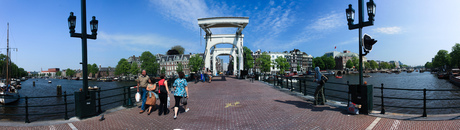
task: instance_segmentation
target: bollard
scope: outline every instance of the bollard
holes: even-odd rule
[[[35,88],[35,81],[33,81],[33,85]]]
[[[62,95],[62,86],[61,85],[57,85],[57,95]]]

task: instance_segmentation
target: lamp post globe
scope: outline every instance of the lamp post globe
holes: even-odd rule
[[[70,12],[70,15],[68,19],[68,24],[70,32],[71,33],[75,33],[76,21],[76,15],[75,17],[73,12]]]
[[[367,4],[367,10],[369,18],[369,21],[374,21],[374,18],[376,10],[376,4],[372,1],[374,0],[371,0],[365,4]]]
[[[92,16],[92,20],[90,21],[90,25],[91,31],[93,35],[97,34],[98,24],[98,20],[96,20],[95,16]]]
[[[354,21],[355,10],[353,9],[351,4],[349,4],[349,8],[347,10],[346,8],[346,13],[348,24],[348,25],[352,25]]]

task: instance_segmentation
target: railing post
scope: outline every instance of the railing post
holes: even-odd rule
[[[423,113],[422,117],[427,117],[426,108],[426,88],[424,88],[423,91],[424,98],[423,99]]]
[[[29,119],[28,106],[28,98],[26,95],[25,100],[25,102],[26,106],[25,104],[26,116],[25,123],[30,123]]]
[[[297,82],[299,83],[299,92],[301,93],[302,92],[301,85],[301,77],[300,79],[299,77]]]
[[[131,91],[129,86],[127,87],[128,91],[127,90],[128,94],[128,98],[127,105],[128,107],[132,107],[133,105],[131,98]],[[137,87],[139,87],[138,85]]]
[[[347,101],[347,108],[351,106],[349,106],[350,104],[350,97],[351,93],[350,92],[350,87],[349,89],[350,85],[349,87],[349,81],[347,81],[348,90]]]
[[[384,84],[382,82],[381,87],[381,104],[382,102],[381,114],[385,114],[384,100],[383,95],[384,97],[383,92],[384,88]]]
[[[276,81],[277,79],[276,74],[273,79],[274,81],[273,80],[273,85],[276,86]]]
[[[65,90],[64,92],[64,97],[65,111],[65,115],[64,119],[66,120],[70,119],[68,117],[68,108],[67,104],[68,106],[67,101],[67,95]]]
[[[98,113],[102,113],[101,106],[101,96],[100,95],[101,89],[99,86],[97,93],[98,91]]]
[[[306,81],[306,77],[304,80],[304,96],[308,95],[307,94],[307,90]]]
[[[127,101],[126,96],[126,89],[127,88],[123,87],[123,107],[126,107],[126,99]]]
[[[289,90],[293,91],[294,90],[292,78],[291,76],[290,81],[291,85],[290,86],[291,89]]]

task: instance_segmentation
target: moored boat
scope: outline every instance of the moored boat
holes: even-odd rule
[[[4,83],[0,83],[1,90],[0,93],[0,103],[3,104],[7,104],[15,102],[19,100],[19,94],[17,89],[13,86],[7,87]]]

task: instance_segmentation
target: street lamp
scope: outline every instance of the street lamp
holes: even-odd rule
[[[81,38],[82,40],[82,63],[81,61],[83,72],[83,83],[82,92],[75,92],[75,112],[77,117],[83,118],[95,115],[96,111],[95,110],[95,93],[93,92],[89,93],[88,88],[88,74],[87,69],[88,71],[87,65],[88,67],[87,60],[87,39],[96,39],[97,37],[98,22],[95,18],[95,16],[93,16],[91,21],[90,22],[90,26],[92,34],[91,35],[87,34],[86,13],[86,0],[81,0],[82,29],[82,33],[75,33],[76,21],[76,17],[72,11],[68,19],[68,24],[70,32],[70,36],[72,37]]]
[[[349,30],[358,29],[359,29],[359,86],[363,85],[363,63],[362,65],[363,56],[367,55],[368,52],[372,49],[372,45],[374,45],[377,41],[373,39],[368,35],[366,33],[364,44],[364,49],[366,53],[367,54],[363,54],[362,49],[363,51],[362,28],[368,26],[372,26],[374,21],[376,7],[375,3],[371,0],[370,1],[366,3],[367,7],[367,12],[369,17],[368,19],[369,21],[364,22],[364,13],[363,8],[364,4],[364,0],[358,0],[358,13],[359,19],[358,24],[354,24],[355,14],[355,10],[353,9],[351,4],[349,4],[349,6],[346,10],[345,9],[347,18]]]

